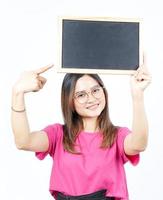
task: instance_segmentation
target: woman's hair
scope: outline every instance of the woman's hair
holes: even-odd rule
[[[117,131],[117,127],[113,125],[109,117],[108,98],[107,90],[105,88],[103,82],[100,77],[96,74],[79,74],[67,73],[65,76],[62,84],[61,101],[62,110],[64,122],[63,131],[64,131],[63,140],[64,149],[72,153],[78,153],[75,149],[75,142],[77,137],[81,130],[83,130],[83,123],[82,118],[76,111],[74,105],[74,94],[76,83],[78,79],[85,75],[88,75],[98,82],[99,85],[103,87],[103,89],[106,101],[105,107],[99,116],[97,122],[97,128],[98,126],[100,131],[103,135],[103,140],[100,148],[104,148],[111,147],[114,142],[116,135]]]

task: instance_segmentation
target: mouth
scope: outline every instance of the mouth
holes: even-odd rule
[[[97,109],[99,105],[99,103],[95,104],[85,107],[87,108],[85,109],[93,110]]]

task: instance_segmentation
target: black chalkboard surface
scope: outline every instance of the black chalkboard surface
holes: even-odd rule
[[[110,72],[117,72],[129,73],[134,70],[138,69],[140,58],[140,21],[115,20],[111,20],[105,19],[101,20],[91,19],[73,19],[63,18],[61,24],[61,32],[60,67],[60,71],[77,73],[86,71],[95,73],[100,72],[108,73]]]

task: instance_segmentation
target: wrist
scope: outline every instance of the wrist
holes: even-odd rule
[[[17,112],[24,112],[25,110],[24,94],[24,92],[20,90],[17,86],[14,86],[12,89],[12,105],[11,107],[12,111]]]
[[[11,110],[14,112],[21,113],[26,111],[25,107],[24,109],[19,109],[19,110],[14,108],[12,105]]]
[[[141,90],[134,90],[136,91],[132,91],[132,96],[133,100],[140,100],[144,99],[144,92]]]
[[[138,107],[136,106],[141,107],[143,106],[144,108],[144,99],[143,95],[138,95],[133,97],[132,98],[132,103],[135,108],[135,106]]]
[[[23,95],[25,92],[22,90],[21,89],[19,85],[14,85],[12,89],[12,93],[17,96],[18,95]]]

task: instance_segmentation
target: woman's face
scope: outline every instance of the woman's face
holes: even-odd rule
[[[74,106],[76,111],[81,117],[86,118],[96,118],[100,115],[104,108],[106,103],[104,92],[102,86],[101,88],[97,81],[88,75],[85,75],[83,76],[77,80],[75,88],[74,97]]]

